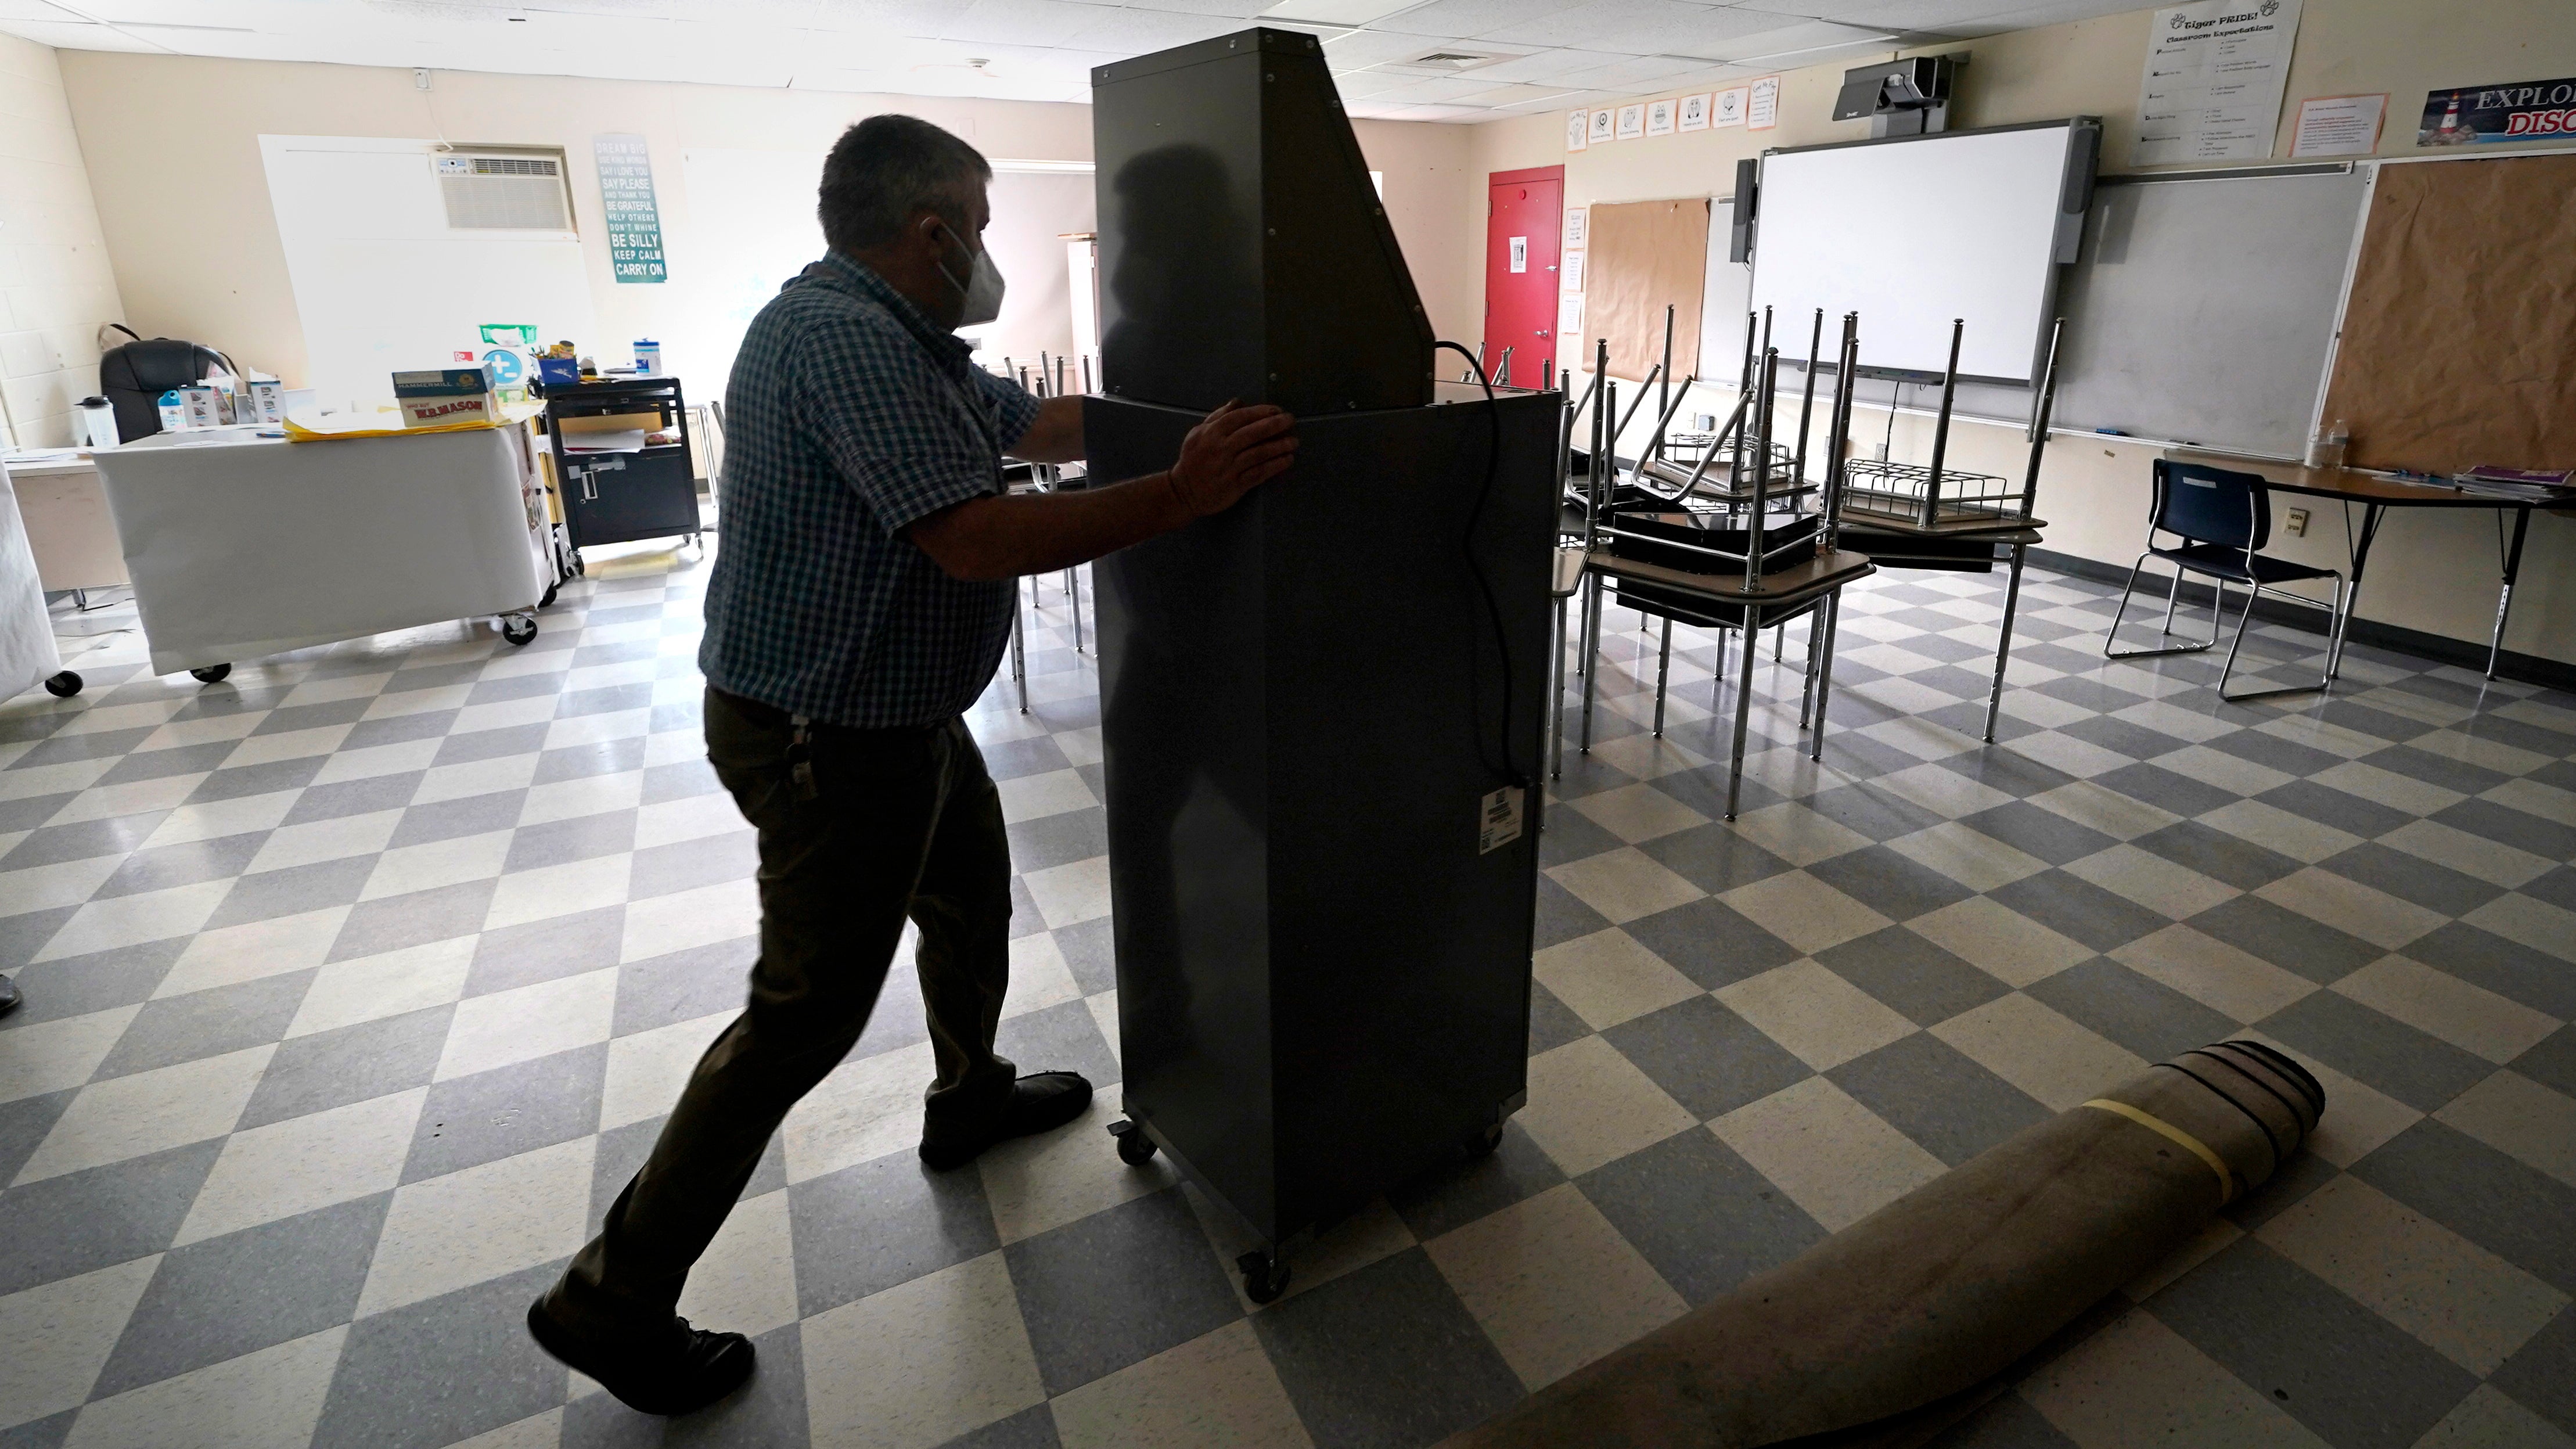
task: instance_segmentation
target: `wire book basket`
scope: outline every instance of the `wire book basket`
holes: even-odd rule
[[[2002,476],[1884,460],[1852,459],[1843,463],[1843,511],[1930,528],[1945,523],[2000,522],[2029,517],[2025,491]]]

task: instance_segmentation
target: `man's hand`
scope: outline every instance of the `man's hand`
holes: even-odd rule
[[[1228,508],[1255,487],[1287,471],[1297,447],[1293,416],[1272,405],[1239,407],[1231,401],[1215,409],[1185,437],[1177,460],[1169,472],[1173,493],[1192,516],[1206,516]]]

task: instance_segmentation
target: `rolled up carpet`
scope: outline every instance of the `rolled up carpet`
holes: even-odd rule
[[[2181,1054],[2094,1099],[2025,1130],[1827,1239],[1789,1263],[1751,1279],[1652,1334],[1556,1382],[1496,1419],[1446,1441],[1450,1449],[1624,1446],[1750,1448],[1831,1432],[1835,1446],[1916,1444],[1984,1401],[1977,1390],[2095,1303],[2187,1243],[2217,1210],[2273,1176],[2314,1130],[2323,1107],[2323,1088],[2293,1060],[2259,1043],[2231,1040]]]

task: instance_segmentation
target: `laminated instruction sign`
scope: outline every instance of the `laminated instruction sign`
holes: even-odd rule
[[[662,284],[668,277],[646,139],[639,135],[617,134],[594,137],[594,153],[602,194],[614,280],[621,284]]]
[[[2133,164],[2145,165],[2266,159],[2272,155],[2287,73],[2300,14],[2300,0],[2202,0],[2153,12]]]

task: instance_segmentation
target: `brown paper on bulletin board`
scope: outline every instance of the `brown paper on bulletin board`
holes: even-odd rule
[[[2387,165],[2380,167],[2322,418],[2349,423],[2355,465],[2443,472],[2484,464],[2533,469],[2576,467],[2576,154]]]
[[[1661,360],[1666,306],[1674,307],[1672,367],[1677,377],[1697,372],[1700,346],[1700,317],[1706,266],[1710,207],[1705,197],[1679,200],[1594,205],[1590,208],[1585,287],[1585,328],[1579,365],[1588,369],[1594,357],[1594,339],[1607,338],[1610,346],[1609,373],[1614,377],[1638,381]]]

